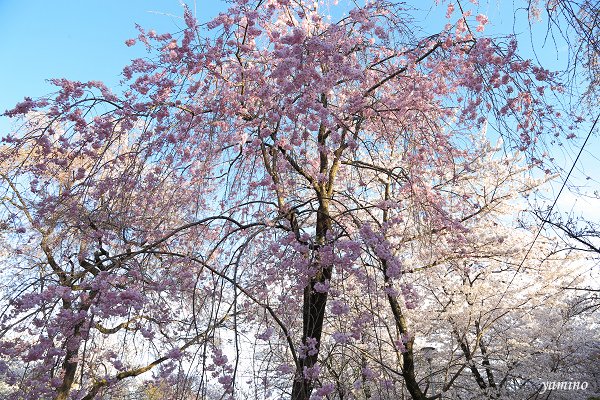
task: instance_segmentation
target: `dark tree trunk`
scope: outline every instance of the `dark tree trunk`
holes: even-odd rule
[[[310,377],[305,376],[304,371],[308,369],[314,368],[318,360],[324,318],[328,296],[328,293],[324,293],[314,290],[315,284],[324,282],[331,279],[333,269],[333,265],[320,265],[320,260],[317,255],[316,261],[319,265],[318,271],[304,290],[302,315],[303,323],[302,345],[308,348],[310,340],[316,340],[316,348],[311,352],[306,354],[305,357],[299,357],[298,363],[292,389],[292,400],[308,400],[312,392],[314,385],[314,380]],[[316,241],[318,246],[324,245],[326,235],[331,227],[331,221],[329,216],[328,203],[327,199],[320,199],[320,204],[317,217]]]
[[[81,343],[79,336],[80,330],[83,324],[83,320],[75,326],[72,337],[66,340],[66,352],[64,360],[62,364],[63,378],[61,384],[57,389],[54,400],[67,400],[74,381],[78,365],[78,361],[72,361],[77,359]],[[72,302],[64,300],[63,305],[63,309],[71,309]],[[70,340],[78,342],[75,344],[68,343]]]
[[[414,350],[413,346],[414,342],[414,337],[410,337],[404,342],[405,350],[402,354],[402,372],[408,392],[409,392],[413,400],[426,400],[427,398],[421,389],[416,378],[414,360]],[[387,297],[393,314],[397,329],[402,335],[406,335],[408,331],[406,321],[402,313],[400,305],[396,298],[388,294]],[[386,282],[388,279],[386,275]]]

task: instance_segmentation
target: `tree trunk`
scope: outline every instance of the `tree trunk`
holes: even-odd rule
[[[67,400],[69,397],[70,391],[74,382],[79,362],[71,360],[77,360],[82,343],[81,330],[86,320],[84,319],[75,325],[71,339],[70,338],[66,340],[66,352],[64,360],[62,364],[63,378],[61,385],[57,388],[56,395],[53,400]],[[98,293],[96,290],[91,290],[87,303],[81,305],[78,309],[80,311],[88,312],[93,300]],[[63,300],[63,309],[72,309],[72,305],[71,301]],[[69,339],[76,341],[76,344],[70,345],[69,343]]]
[[[311,340],[316,340],[316,345],[314,350],[306,353],[304,357],[299,357],[292,389],[292,400],[308,400],[312,392],[314,385],[314,379],[309,375],[304,374],[306,370],[310,371],[317,364],[320,346],[324,318],[328,296],[327,292],[323,293],[319,292],[314,289],[316,283],[321,283],[331,279],[333,267],[332,265],[319,265],[319,269],[316,275],[311,279],[309,284],[304,288],[303,307],[302,312],[303,324],[302,345],[308,348]],[[316,242],[318,247],[324,245],[326,235],[331,227],[331,221],[329,215],[328,204],[328,200],[321,198],[317,218]],[[320,264],[320,260],[317,255],[316,263]]]
[[[408,392],[409,392],[413,400],[427,400],[426,396],[420,388],[416,378],[414,360],[414,351],[413,347],[414,341],[414,337],[409,337],[404,344],[405,350],[402,354],[402,372]],[[387,296],[395,321],[397,329],[402,335],[406,335],[408,331],[406,321],[402,313],[400,305],[396,298],[389,294]],[[386,275],[385,281],[388,282],[389,280]]]
[[[56,395],[54,400],[66,400],[69,398],[69,394],[74,381],[78,365],[78,361],[71,361],[73,360],[77,360],[78,353],[81,345],[81,341],[79,337],[80,329],[83,324],[83,320],[75,326],[72,337],[66,339],[66,352],[64,360],[62,364],[63,378],[61,385],[57,389]],[[63,309],[71,309],[72,305],[70,301],[63,300]],[[68,342],[71,340],[77,341],[76,345],[73,345]]]

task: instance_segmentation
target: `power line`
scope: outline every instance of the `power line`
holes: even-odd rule
[[[530,246],[509,283],[499,300],[497,304],[500,304],[517,275],[520,271],[533,248],[553,210],[573,171],[576,165],[600,118],[600,113],[596,118],[583,143],[568,173],[563,182],[561,187],[552,204],[546,216],[543,220]]]

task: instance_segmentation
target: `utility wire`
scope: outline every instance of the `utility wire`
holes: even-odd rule
[[[546,216],[543,220],[531,244],[510,281],[499,300],[497,306],[501,303],[505,295],[523,266],[533,248],[543,229],[546,222],[549,218],[552,212],[572,173],[575,168],[577,163],[597,124],[600,119],[600,113],[596,118],[583,143],[567,175],[564,180],[558,193]]]

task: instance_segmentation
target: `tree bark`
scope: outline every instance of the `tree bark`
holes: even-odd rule
[[[416,377],[414,359],[414,336],[408,336],[409,334],[406,320],[402,312],[401,306],[396,297],[389,293],[386,296],[394,318],[397,331],[403,336],[402,340],[405,348],[402,354],[402,374],[408,391],[414,400],[427,400],[425,393],[421,390]],[[384,276],[384,281],[387,286],[392,286],[392,281],[388,275],[388,267],[386,259],[381,259]],[[385,200],[390,200],[390,184],[386,182],[385,189]],[[383,221],[388,222],[388,211],[384,209],[383,216]]]
[[[71,361],[76,360],[81,346],[81,341],[79,337],[80,329],[83,324],[83,320],[75,326],[72,337],[66,340],[66,352],[64,360],[62,364],[63,378],[61,385],[57,389],[56,395],[54,400],[67,400],[74,381],[78,365],[78,361]],[[63,301],[63,309],[71,309],[72,305],[70,301]],[[76,345],[70,346],[69,341],[72,340],[77,341]]]
[[[303,357],[299,357],[292,389],[292,400],[308,400],[312,392],[314,385],[314,379],[305,375],[305,371],[315,367],[317,363],[320,346],[325,312],[328,296],[327,292],[323,293],[315,290],[315,284],[324,282],[331,279],[333,269],[333,265],[320,265],[320,260],[317,254],[316,261],[318,265],[318,271],[304,290],[302,314],[303,324],[302,345],[308,348],[309,341],[313,339],[316,340],[316,349]],[[316,242],[318,248],[324,244],[327,233],[331,227],[331,220],[329,214],[329,204],[326,198],[321,197],[317,217]]]
[[[414,337],[408,337],[404,343],[405,350],[402,354],[402,374],[408,391],[414,400],[426,400],[427,398],[421,389],[416,378],[414,359]],[[389,294],[387,296],[388,302],[392,311],[397,329],[401,335],[408,335],[407,323],[402,313],[401,307],[397,299],[393,296]],[[386,284],[389,283],[389,279],[386,274],[385,278]],[[386,264],[384,260],[384,273],[386,273]]]

